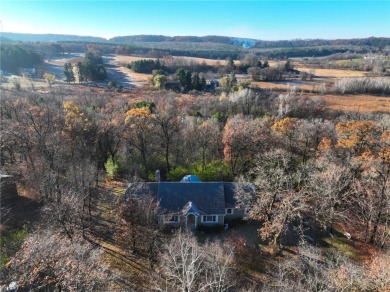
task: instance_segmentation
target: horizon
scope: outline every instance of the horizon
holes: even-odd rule
[[[101,37],[107,39],[117,36],[147,35],[182,36],[207,36],[211,35],[253,39],[269,41],[286,40],[299,40],[321,39],[328,40],[379,37],[390,37],[390,1],[248,1],[142,1],[78,1],[18,1],[3,0],[0,4],[0,23],[2,32],[34,34],[54,34]]]
[[[390,36],[386,37],[387,36],[369,36],[365,37],[347,38],[305,38],[283,39],[277,39],[273,40],[263,39],[258,39],[247,37],[232,36],[218,35],[172,35],[150,34],[145,34],[123,35],[119,35],[108,38],[103,37],[94,35],[89,35],[69,34],[47,33],[39,33],[17,32],[12,32],[6,31],[1,33],[23,34],[34,35],[54,35],[69,36],[88,37],[92,37],[101,38],[110,41],[110,39],[118,37],[141,36],[153,36],[176,37],[207,37],[211,36],[222,37],[242,39],[248,39],[258,41],[292,41],[301,40],[305,41],[316,40],[326,40],[324,41],[338,40],[347,39],[345,40],[354,39],[358,39],[379,38],[390,38]]]

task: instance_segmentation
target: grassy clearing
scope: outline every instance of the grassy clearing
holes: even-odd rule
[[[342,67],[346,67],[361,66],[359,65],[364,64],[365,60],[364,58],[357,58],[353,59],[343,60],[338,60],[334,61],[334,65]]]
[[[47,82],[42,80],[32,80],[27,78],[21,77],[14,75],[10,75],[12,76],[8,77],[7,82],[2,82],[0,86],[1,89],[5,89],[9,90],[15,88],[15,82],[20,84],[21,89],[32,89],[36,90],[45,89],[49,86]]]
[[[4,267],[8,261],[10,257],[15,255],[15,254],[21,247],[28,232],[27,233],[27,229],[24,225],[21,229],[11,230],[7,232],[2,232],[0,239],[0,246],[1,252],[0,257],[1,263],[1,267]]]
[[[353,242],[353,241],[347,239],[346,237],[335,236],[333,237],[328,237],[322,238],[323,241],[327,243],[330,247],[325,247],[322,249],[326,252],[331,252],[335,250],[344,256],[357,261],[361,261],[360,254],[358,250],[356,248]]]

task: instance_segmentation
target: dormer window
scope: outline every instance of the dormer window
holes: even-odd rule
[[[233,214],[233,208],[226,208],[225,210],[225,214]]]

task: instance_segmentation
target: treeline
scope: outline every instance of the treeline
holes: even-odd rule
[[[151,60],[141,59],[143,60],[134,61],[129,64],[127,64],[127,67],[137,73],[151,74],[153,70],[165,70],[165,68],[161,63],[159,59],[155,60]]]
[[[132,36],[124,36],[111,38],[109,41],[114,42],[121,43],[144,42],[196,42],[194,43],[203,42],[217,43],[228,44],[232,44],[232,38],[228,37],[220,36],[206,36],[202,37],[192,36],[174,36],[174,37],[159,35],[136,35]]]
[[[311,47],[302,48],[301,46],[296,48],[286,48],[282,49],[276,48],[275,50],[267,51],[260,51],[259,54],[270,59],[280,59],[300,57],[322,57],[338,53],[343,53],[347,52],[351,50],[351,48],[327,47],[309,48]],[[369,49],[359,49],[359,52],[369,52]]]
[[[10,39],[15,41],[28,42],[47,42],[49,43],[65,41],[71,41],[94,42],[98,42],[103,43],[108,41],[103,38],[98,37],[86,36],[73,35],[57,34],[32,34],[18,33],[6,32],[2,32],[2,36]]]
[[[337,81],[334,86],[336,91],[343,94],[362,94],[366,93],[377,94],[390,95],[390,82],[389,78],[384,78],[366,77],[364,78],[343,78]]]
[[[278,48],[283,47],[287,48],[296,47],[294,48],[300,47],[337,46],[370,46],[379,48],[383,48],[390,45],[390,38],[382,37],[369,37],[371,38],[355,39],[339,39],[333,40],[315,39],[305,40],[301,39],[291,40],[269,41],[258,40],[255,45],[255,47],[260,48]]]
[[[38,53],[31,49],[25,48],[20,47],[22,46],[16,45],[11,46],[1,46],[0,51],[0,66],[2,70],[14,73],[19,73],[18,71],[22,68],[33,68],[43,64],[43,59]]]

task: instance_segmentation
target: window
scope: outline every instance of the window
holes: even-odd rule
[[[225,213],[228,214],[233,214],[233,209],[231,208],[227,208]]]
[[[217,222],[217,216],[215,215],[205,215],[207,216],[202,216],[202,222],[207,222],[211,223],[213,222]]]
[[[166,222],[171,223],[178,223],[179,221],[179,216],[175,215],[174,215],[172,216],[171,216],[169,220]]]

